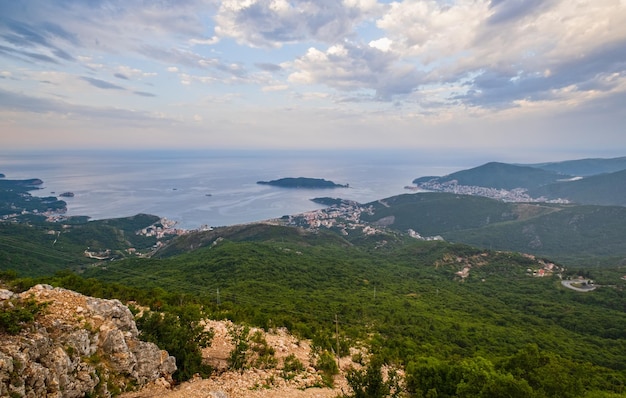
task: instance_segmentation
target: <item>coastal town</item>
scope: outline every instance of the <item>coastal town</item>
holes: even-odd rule
[[[355,201],[343,200],[335,200],[338,202],[326,208],[307,212],[290,216],[285,216],[277,221],[284,225],[301,227],[309,230],[316,231],[323,229],[327,229],[336,231],[345,236],[361,234],[367,236],[371,236],[377,234],[388,233],[383,224],[371,223],[363,221],[360,217],[364,214],[372,215],[374,211],[373,205],[362,205]],[[442,236],[423,236],[410,228],[407,232],[410,237],[420,240],[443,240]]]
[[[547,203],[553,203],[566,204],[571,202],[566,199],[548,199],[544,197],[533,198],[527,192],[526,188],[516,188],[510,190],[468,185],[460,185],[457,180],[441,182],[436,178],[430,180],[421,182],[411,186],[405,186],[405,189],[417,191],[420,190],[451,193],[466,195],[481,196],[506,202]]]

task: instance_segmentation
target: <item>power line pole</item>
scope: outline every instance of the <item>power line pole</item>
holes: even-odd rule
[[[217,305],[219,309],[220,303],[220,295],[219,288],[217,288]]]

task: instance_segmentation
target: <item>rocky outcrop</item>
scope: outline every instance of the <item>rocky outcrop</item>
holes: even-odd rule
[[[116,393],[131,390],[155,381],[163,385],[169,385],[172,373],[176,370],[175,359],[152,343],[143,342],[138,339],[138,332],[132,312],[118,300],[107,300],[88,297],[69,290],[43,285],[38,285],[25,292],[16,294],[6,290],[0,290],[0,305],[13,305],[14,301],[33,299],[39,303],[47,303],[45,308],[32,324],[28,325],[17,335],[0,335],[0,396],[45,397],[55,397],[110,396]]]

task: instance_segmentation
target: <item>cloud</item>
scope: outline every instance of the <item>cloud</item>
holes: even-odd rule
[[[132,53],[146,43],[157,43],[173,45],[182,43],[180,39],[189,42],[204,35],[205,27],[204,20],[214,8],[209,2],[198,0],[147,2],[140,2],[120,0],[66,0],[41,2],[36,0],[22,0],[18,2],[1,2],[0,7],[0,44],[11,48],[15,54],[35,59],[35,53],[42,60],[49,62],[73,61],[82,56],[85,49],[108,53]]]
[[[77,42],[76,37],[58,25],[47,21],[35,24],[10,18],[10,14],[0,15],[0,36],[6,44],[2,46],[5,52],[20,56],[24,56],[31,59],[54,63],[62,61],[73,61],[74,57],[62,48],[63,45],[75,45]],[[13,8],[8,5],[8,9]]]
[[[535,15],[543,10],[550,5],[554,1],[546,0],[492,0],[490,6],[492,13],[487,20],[487,23],[492,24],[500,24],[524,17]]]
[[[367,18],[377,13],[382,8],[374,1],[302,0],[250,0],[246,1],[234,0],[223,0],[215,18],[216,24],[215,31],[218,36],[233,38],[242,44],[258,47],[279,47],[285,44],[306,41],[319,41],[327,43],[333,43],[354,35],[354,27]]]
[[[86,77],[81,77],[81,79],[87,82],[93,86],[101,89],[105,89],[107,90],[111,89],[116,90],[126,90],[124,87],[102,80],[94,78]]]
[[[581,111],[586,103],[606,104],[626,91],[626,3],[622,0],[397,0],[165,0],[156,2],[117,0],[0,1],[0,64],[13,75],[1,75],[5,98],[0,109],[26,110],[31,99],[33,108],[92,117],[105,109],[136,108],[145,115],[176,115],[182,120],[191,120],[190,107],[196,106],[193,112],[211,118],[197,101],[207,95],[207,84],[213,98],[227,99],[219,105],[233,114],[240,114],[239,105],[260,102],[259,109],[266,109],[270,119],[275,106],[305,111],[314,116],[320,109],[349,109],[355,119],[378,111],[392,121],[408,115],[424,123],[436,124],[442,121],[499,118],[571,107]],[[88,107],[89,100],[98,105],[110,100],[111,108]],[[7,91],[20,107],[10,107]],[[37,91],[34,97],[20,97],[17,92],[30,93]],[[187,105],[173,109],[171,103]],[[382,115],[380,126],[387,125]]]
[[[266,71],[270,72],[274,72],[281,71],[282,67],[279,65],[271,63],[256,63],[255,66],[260,69]]]
[[[140,91],[133,91],[133,94],[145,97],[156,97],[156,95],[152,93]]]
[[[7,110],[30,113],[50,113],[62,115],[73,115],[73,117],[104,119],[112,121],[120,120],[145,121],[156,120],[154,116],[146,112],[134,111],[111,107],[95,107],[71,104],[57,99],[51,99],[38,97],[6,90],[0,88],[0,109]]]
[[[397,95],[412,93],[423,80],[423,76],[411,65],[400,62],[394,54],[369,46],[359,45],[347,42],[340,45],[331,46],[327,51],[323,52],[315,48],[310,48],[305,55],[297,59],[292,66],[295,71],[288,77],[291,82],[310,84],[323,84],[342,91],[374,90],[375,94],[371,98],[388,100]]]
[[[581,1],[574,4],[564,0],[493,0],[461,0],[446,2],[428,0],[417,2],[393,2],[387,13],[376,21],[377,25],[392,42],[389,51],[393,51],[400,60],[414,59],[415,67],[427,73],[424,80],[430,84],[453,85],[461,88],[448,96],[448,101],[492,108],[516,107],[518,101],[543,101],[580,90],[591,90],[598,87],[616,86],[619,79],[605,79],[612,74],[623,74],[626,69],[625,59],[626,27],[626,5],[612,0]]]
[[[47,63],[56,64],[58,63],[58,60],[48,55],[34,52],[17,49],[11,47],[0,45],[0,54],[26,62],[38,61],[42,61]]]

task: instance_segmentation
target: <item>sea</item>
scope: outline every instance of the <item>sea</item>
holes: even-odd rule
[[[73,197],[65,198],[68,216],[89,216],[92,220],[131,216],[140,213],[153,214],[176,222],[179,229],[194,229],[248,223],[297,214],[323,208],[310,200],[317,197],[341,198],[366,203],[400,194],[414,192],[404,188],[411,185],[413,179],[424,176],[441,176],[463,169],[478,166],[485,159],[469,156],[438,155],[412,150],[383,151],[363,150],[345,151],[333,150],[319,151],[287,150],[208,150],[179,151],[171,150],[75,151],[42,151],[0,152],[0,171],[9,179],[39,178],[44,182],[41,189],[30,192],[36,196],[57,196],[65,192],[75,193]],[[257,184],[257,181],[268,181],[287,177],[322,178],[340,184],[349,184],[349,188],[321,189],[293,189]]]

